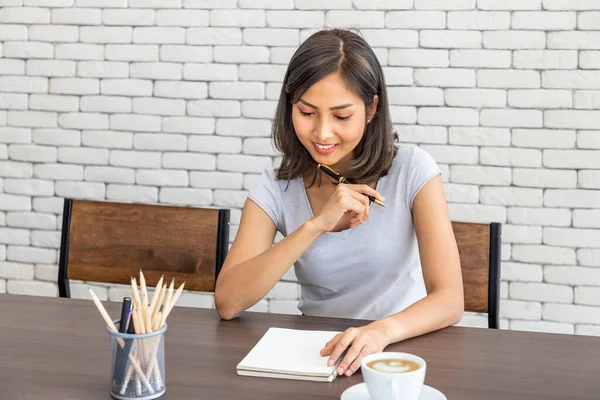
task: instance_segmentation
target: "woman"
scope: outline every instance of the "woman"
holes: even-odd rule
[[[361,36],[346,30],[333,29],[317,32],[303,42],[291,59],[285,76],[273,126],[274,143],[283,156],[278,171],[266,170],[246,200],[237,234],[218,278],[215,293],[216,308],[222,318],[230,319],[262,300],[293,263],[301,288],[300,309],[304,314],[374,320],[367,325],[349,329],[333,338],[321,351],[331,366],[349,348],[338,368],[338,374],[350,375],[358,369],[363,356],[382,351],[389,344],[458,323],[463,314],[463,292],[459,256],[450,221],[439,169],[433,158],[420,148],[396,145],[397,135],[393,132],[383,71],[373,51]],[[339,184],[319,169],[318,164],[326,165],[350,180],[353,184]],[[370,203],[368,194],[385,203],[385,207]],[[273,246],[277,230],[285,237]]]

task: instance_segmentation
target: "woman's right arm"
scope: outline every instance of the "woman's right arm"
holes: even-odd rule
[[[319,229],[312,220],[308,220],[298,229],[273,246],[276,230],[275,225],[268,215],[257,205],[253,201],[247,199],[242,212],[242,216],[237,234],[217,279],[215,291],[215,305],[220,316],[224,319],[232,319],[248,308],[260,301],[276,284],[291,266],[321,233]]]

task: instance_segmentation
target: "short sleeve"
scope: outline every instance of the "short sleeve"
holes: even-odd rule
[[[266,212],[273,221],[279,231],[280,230],[281,212],[281,197],[273,169],[265,169],[248,193],[248,197],[262,209]]]
[[[423,186],[434,177],[441,173],[441,170],[432,156],[420,147],[414,147],[414,148],[408,170],[408,199],[407,197],[409,208],[412,210],[414,199]]]

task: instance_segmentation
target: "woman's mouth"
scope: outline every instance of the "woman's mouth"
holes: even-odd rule
[[[335,150],[339,145],[340,144],[322,144],[313,142],[313,146],[318,153],[322,155],[328,155],[334,152]]]

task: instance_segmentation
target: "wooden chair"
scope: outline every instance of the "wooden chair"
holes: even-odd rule
[[[500,274],[501,254],[501,224],[497,223],[484,224],[457,222],[451,222],[458,247],[461,263],[464,292],[465,311],[483,313],[488,313],[488,328],[499,329]]]
[[[185,290],[214,292],[215,282],[228,251],[230,210],[173,206],[64,199],[64,207],[58,277],[59,297],[70,297],[69,279],[130,285],[130,276],[137,277],[141,268],[149,285],[155,285],[163,274],[169,281],[173,276],[178,282],[186,280]]]

